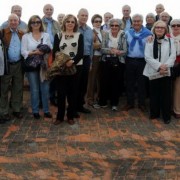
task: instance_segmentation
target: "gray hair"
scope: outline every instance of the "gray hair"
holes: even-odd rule
[[[176,24],[180,24],[180,19],[173,19],[172,21],[171,19],[170,25]]]
[[[134,14],[132,17],[132,22],[136,17],[140,17],[140,18],[143,23],[143,15],[136,13],[138,14]]]
[[[110,26],[114,23],[112,22],[117,22],[120,28],[122,24],[122,20],[117,18],[113,18],[109,20],[109,24]]]
[[[153,13],[148,13],[146,16],[146,20],[148,17],[152,17],[155,21],[156,20],[155,15]]]

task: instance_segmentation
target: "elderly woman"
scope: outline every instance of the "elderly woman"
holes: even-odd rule
[[[101,30],[102,18],[102,16],[98,14],[96,14],[92,16],[91,20],[93,27],[93,51],[92,66],[91,70],[89,73],[88,83],[87,94],[87,101],[89,105],[94,107],[95,108],[99,108],[99,106],[97,103],[97,102],[99,98],[99,86],[100,68],[100,61],[102,53],[101,52],[102,40],[109,34],[103,30]]]
[[[62,29],[62,33],[60,33],[60,35],[56,34],[55,36],[53,50],[53,57],[55,57],[56,52],[60,52],[65,54],[69,56],[69,60],[66,62],[66,66],[71,67],[75,63],[76,67],[80,64],[82,64],[83,52],[84,47],[83,38],[82,34],[78,32],[78,24],[77,19],[74,15],[70,14],[67,14],[63,19]],[[74,120],[75,106],[76,104],[74,103],[77,96],[76,93],[75,88],[77,80],[76,73],[75,75],[63,76],[57,76],[55,80],[58,94],[58,111],[57,115],[56,120],[53,125],[57,125],[63,122],[65,118],[66,106],[66,97],[68,102],[67,111],[67,120],[68,124],[72,125],[76,122]]]
[[[122,71],[122,63],[127,50],[127,46],[124,31],[121,30],[122,21],[120,19],[116,19],[112,18],[109,22],[110,30],[107,37],[102,42],[102,46],[101,50],[102,54],[101,71],[100,87],[99,104],[102,107],[106,107],[108,98],[109,98],[111,106],[113,111],[117,111],[117,106],[119,102],[119,96],[122,76],[123,76]]]
[[[162,111],[162,117],[163,119],[165,124],[169,124],[171,120],[171,78],[170,67],[172,67],[174,63],[176,56],[176,51],[173,39],[166,36],[168,29],[167,30],[167,25],[165,22],[158,20],[154,25],[152,29],[153,35],[154,37],[152,41],[148,41],[146,42],[145,51],[145,59],[147,63],[146,64],[143,74],[148,77],[149,77],[150,83],[150,119],[155,119],[160,117],[160,111]]]
[[[31,97],[31,103],[33,115],[35,119],[40,119],[39,108],[39,104],[40,100],[39,89],[41,92],[41,96],[44,114],[44,117],[48,118],[52,118],[52,116],[50,112],[49,111],[49,106],[48,102],[49,98],[49,83],[45,78],[43,75],[44,71],[47,67],[42,68],[42,67],[26,73],[29,81]],[[45,44],[49,46],[52,50],[52,47],[50,39],[49,34],[44,32],[44,30],[41,18],[37,15],[34,15],[30,17],[28,24],[28,29],[26,34],[24,34],[22,38],[21,53],[25,60],[28,57],[36,55],[44,55],[44,53],[40,51],[37,47],[39,44]]]
[[[176,49],[176,59],[175,64],[179,64],[180,62],[180,19],[175,19],[170,22],[171,29],[172,31],[170,35],[174,40]],[[175,78],[173,86],[173,110],[175,118],[180,118],[180,76],[179,76]]]

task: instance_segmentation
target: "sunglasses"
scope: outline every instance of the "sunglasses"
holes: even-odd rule
[[[37,24],[41,24],[41,21],[32,21],[31,24],[33,25]]]
[[[156,26],[155,29],[165,29],[165,27]]]
[[[66,23],[70,23],[75,24],[75,21],[66,21]]]
[[[95,23],[102,23],[102,21],[100,21],[96,20],[96,21],[93,22]]]
[[[119,25],[109,25],[112,27],[119,27]]]
[[[174,24],[172,25],[170,26],[172,27],[180,27],[180,24]]]

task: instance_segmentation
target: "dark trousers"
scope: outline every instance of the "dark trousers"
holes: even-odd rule
[[[145,104],[146,91],[145,88],[145,76],[143,76],[143,71],[145,66],[145,62],[144,58],[131,58],[127,57],[125,62],[126,64],[126,84],[127,100],[127,104],[130,105],[134,105],[135,97],[135,87],[137,87],[138,103],[140,105],[144,106]]]
[[[100,78],[100,87],[99,100],[99,104],[102,105],[102,106],[107,104],[107,100],[109,99],[112,106],[116,106],[118,105],[120,92],[121,86],[122,85],[120,81],[122,78],[121,69],[122,67],[120,61],[119,63],[115,65],[111,63],[111,60],[104,62],[100,62],[100,71],[101,69]]]
[[[54,78],[52,81],[50,81],[49,93],[50,101],[55,101],[56,99],[56,83]]]
[[[79,72],[77,72],[77,76],[76,81],[78,81],[77,86],[77,88],[76,86],[78,92],[77,93],[77,109],[81,109],[85,103],[85,96],[87,91],[88,79],[89,72],[90,66],[91,61],[90,56],[85,56],[84,55],[82,68],[79,68]]]
[[[161,78],[153,80],[150,81],[150,116],[159,117],[160,115],[160,111],[162,111],[162,117],[164,120],[165,121],[170,120],[171,116],[171,78],[169,77],[165,77]]]
[[[66,107],[66,97],[67,99],[68,104],[67,111],[67,118],[69,119],[73,119],[74,113],[74,96],[73,85],[75,76],[73,75],[71,76],[60,76],[56,77],[55,81],[56,81],[57,92],[58,98],[58,108],[57,119],[62,121],[63,120],[64,120],[65,113]]]

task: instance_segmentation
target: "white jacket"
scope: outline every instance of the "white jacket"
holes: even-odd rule
[[[176,59],[176,49],[174,43],[174,41],[171,37],[169,42],[169,39],[166,35],[165,37],[161,42],[161,58],[159,61],[159,52],[158,54],[158,58],[156,59],[154,59],[153,54],[153,47],[154,41],[150,42],[146,42],[145,49],[145,55],[146,65],[144,69],[143,74],[144,75],[148,77],[150,78],[148,79],[153,79],[159,78],[164,76],[165,75],[160,75],[158,71],[159,67],[163,64],[165,64],[168,66],[169,70],[168,76],[170,76],[170,67],[172,67],[173,66]],[[154,75],[154,78],[153,77]]]

